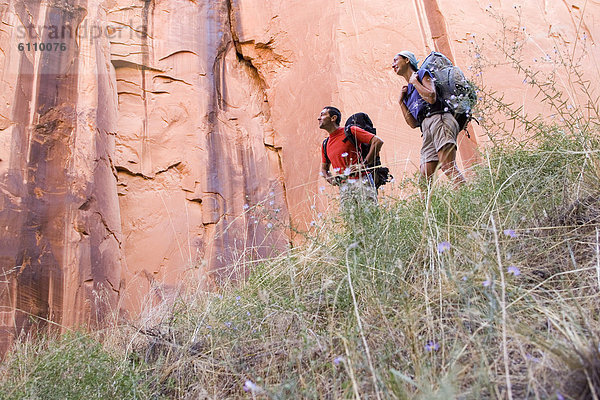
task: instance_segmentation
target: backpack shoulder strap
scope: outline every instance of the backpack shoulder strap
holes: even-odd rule
[[[359,143],[356,138],[354,134],[351,130],[351,127],[356,125],[350,125],[345,128],[345,133],[346,137],[343,141],[350,140],[351,144],[356,148],[359,156],[359,162],[363,163],[368,153],[370,148],[370,144],[363,143]]]
[[[354,125],[350,125],[346,127],[345,128],[345,139],[343,140],[344,142],[348,140],[350,140],[351,144],[356,147],[357,145],[356,139],[352,131],[351,132],[351,127]]]
[[[327,163],[331,164],[330,160],[327,154],[327,146],[329,138],[328,136],[327,139],[326,137],[322,143],[322,150],[325,157]]]

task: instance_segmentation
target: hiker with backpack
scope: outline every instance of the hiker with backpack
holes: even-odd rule
[[[378,156],[383,143],[381,139],[372,133],[351,124],[346,128],[340,127],[341,113],[336,107],[328,106],[322,110],[318,119],[320,129],[326,130],[330,134],[323,142],[321,150],[322,154],[321,175],[332,185],[340,186],[340,202],[346,206],[350,199],[358,200],[367,199],[377,203],[377,193],[372,171],[367,170],[365,165],[374,164]],[[368,152],[363,156],[361,149],[365,145],[369,146]]]
[[[394,57],[392,68],[399,75],[405,78],[407,84],[402,89],[399,102],[404,117],[408,125],[413,128],[421,128],[423,141],[421,150],[420,167],[421,174],[429,181],[439,166],[448,178],[457,186],[466,183],[465,179],[456,164],[457,136],[461,128],[449,105],[436,89],[435,78],[433,72],[426,68],[418,68],[418,62],[414,54],[409,51],[402,51]]]

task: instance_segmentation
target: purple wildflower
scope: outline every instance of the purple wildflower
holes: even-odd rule
[[[509,274],[513,274],[514,276],[518,276],[522,273],[521,272],[518,267],[512,265],[508,267],[507,271]]]
[[[483,284],[484,287],[488,287],[490,286],[492,282],[491,279],[488,279],[484,281]]]
[[[438,343],[433,341],[429,341],[425,346],[425,351],[429,352],[434,351],[438,351],[440,347]]]
[[[512,229],[506,229],[502,232],[507,236],[511,236],[509,237],[514,238],[517,236],[516,232]]]
[[[334,358],[333,363],[336,365],[338,365],[345,360],[344,359],[342,356],[338,356]]]
[[[447,241],[442,241],[444,242],[440,242],[437,246],[437,250],[439,254],[443,253],[448,250],[450,250],[451,246],[449,242]]]
[[[556,392],[557,400],[565,400],[564,396],[559,392],[558,391]]]

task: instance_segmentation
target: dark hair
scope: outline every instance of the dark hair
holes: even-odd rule
[[[337,115],[337,119],[336,121],[338,125],[341,124],[341,114],[340,110],[335,107],[331,106],[327,106],[323,108],[326,109],[331,117],[335,115],[336,117]]]

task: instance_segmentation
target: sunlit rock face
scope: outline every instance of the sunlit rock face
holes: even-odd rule
[[[7,338],[24,328],[52,322],[62,326],[104,324],[109,316],[137,314],[146,306],[174,294],[183,283],[209,289],[223,280],[243,276],[252,265],[241,263],[278,254],[302,240],[297,235],[329,211],[335,192],[319,176],[320,144],[326,133],[318,130],[316,118],[324,105],[340,107],[344,118],[357,111],[368,112],[385,144],[381,154],[397,178],[417,171],[421,133],[407,128],[396,101],[404,81],[391,70],[391,60],[400,49],[413,50],[421,60],[434,48],[447,54],[472,78],[507,94],[507,100],[518,101],[531,111],[542,110],[532,91],[504,64],[473,70],[478,58],[501,59],[493,43],[502,36],[498,16],[505,16],[507,27],[522,27],[528,34],[523,60],[539,63],[554,46],[587,46],[589,59],[594,59],[599,9],[597,2],[545,0],[522,2],[516,6],[499,2],[432,0],[398,1],[293,1],[237,0],[204,2],[184,0],[144,1],[0,1],[0,86],[0,305],[0,337]],[[464,161],[475,158],[475,143],[482,133],[477,126],[471,140],[462,138],[460,152]],[[591,61],[582,68],[592,71],[595,64]]]

